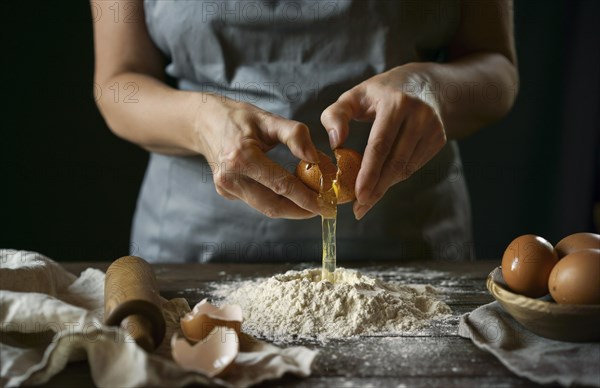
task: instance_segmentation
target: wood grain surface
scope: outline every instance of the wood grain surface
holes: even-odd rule
[[[306,342],[297,343],[320,350],[313,365],[313,374],[308,378],[302,379],[290,376],[263,384],[268,387],[366,387],[426,386],[431,387],[490,387],[501,386],[528,387],[536,385],[511,373],[492,355],[476,348],[469,340],[457,336],[459,316],[493,300],[485,285],[486,278],[492,269],[498,265],[499,260],[475,262],[410,262],[395,266],[370,262],[349,264],[344,262],[346,267],[380,273],[384,280],[400,281],[409,284],[433,284],[440,292],[440,297],[453,309],[452,318],[443,325],[435,325],[417,335],[383,336],[362,337],[331,341],[324,345]],[[292,269],[307,268],[308,265],[261,264],[153,264],[161,295],[166,298],[185,297],[192,305],[207,296],[214,282],[227,282],[265,277]],[[71,364],[46,386],[65,387],[93,386],[86,361]],[[76,275],[88,267],[106,270],[108,263],[69,263],[64,266]],[[320,263],[312,263],[317,268]]]
[[[113,262],[106,272],[104,292],[105,303],[104,320],[106,325],[121,325],[144,350],[151,351],[159,346],[165,335],[165,321],[163,314],[158,285],[151,265],[141,258],[133,256],[124,256]]]

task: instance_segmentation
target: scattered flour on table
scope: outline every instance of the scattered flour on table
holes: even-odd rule
[[[425,326],[430,319],[440,317],[451,313],[451,309],[444,303],[436,298],[436,290],[430,285],[403,285],[393,282],[385,282],[362,274],[358,271],[339,268],[335,272],[336,280],[333,284],[327,281],[321,281],[321,269],[308,269],[300,271],[291,271],[265,279],[220,285],[216,285],[213,295],[220,299],[220,304],[240,304],[244,314],[243,330],[249,334],[282,342],[298,339],[314,339],[323,340],[369,334],[410,332]]]

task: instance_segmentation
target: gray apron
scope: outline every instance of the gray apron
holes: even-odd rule
[[[445,47],[456,29],[459,18],[457,1],[219,1],[161,1],[145,0],[145,18],[151,38],[168,59],[166,73],[175,79],[180,89],[216,93],[307,124],[318,149],[329,150],[326,133],[319,120],[321,112],[344,92],[369,77],[408,62],[443,60]],[[230,201],[218,195],[213,184],[211,169],[203,157],[177,157],[152,153],[138,200],[132,231],[132,244],[141,256],[153,262],[202,262],[319,261],[321,257],[321,226],[319,217],[307,220],[270,219],[241,201]],[[378,204],[360,221],[355,221],[350,204],[340,206],[338,212],[337,239],[338,264],[353,260],[396,260],[422,258],[453,260],[469,259],[473,256],[469,200],[457,144],[451,140],[432,161],[406,181],[394,186]],[[347,146],[363,152],[371,125],[352,123]],[[278,146],[267,154],[291,171],[298,162],[284,146]]]

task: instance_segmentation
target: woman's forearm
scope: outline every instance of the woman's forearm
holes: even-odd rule
[[[115,134],[150,151],[179,155],[189,155],[202,153],[201,146],[194,135],[198,117],[207,116],[214,110],[213,95],[176,90],[151,76],[127,71],[102,81],[98,80],[96,94],[98,106],[108,125]],[[418,95],[427,101],[436,105],[448,138],[462,138],[503,117],[512,107],[518,88],[518,76],[514,65],[503,56],[496,53],[476,53],[449,63],[410,63],[401,67],[407,74],[407,81],[401,86],[406,93]]]
[[[198,93],[176,90],[151,76],[133,72],[125,72],[103,80],[96,80],[96,94],[97,104],[110,129],[120,137],[137,144],[150,151],[178,155],[189,155],[201,152],[194,133],[198,111],[210,102],[207,97]]]
[[[111,15],[115,7],[128,10],[128,22],[107,17],[99,17],[94,22],[94,40],[95,56],[94,89],[97,105],[111,130],[117,135],[151,151],[181,155],[198,153],[194,133],[195,118],[198,107],[196,93],[178,91],[166,85],[163,80],[164,76],[165,58],[150,38],[145,22],[143,0],[115,0],[114,2],[90,1],[92,11],[100,15]]]
[[[502,118],[512,108],[518,89],[518,75],[515,65],[504,56],[497,53],[473,53],[449,63],[412,63],[402,66],[403,70],[407,71],[409,81],[402,86],[408,94],[417,94],[423,99],[435,105],[441,117],[448,138],[462,138],[468,136],[484,126]]]

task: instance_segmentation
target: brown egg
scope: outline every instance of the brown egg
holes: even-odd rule
[[[316,192],[320,191],[321,170],[325,172],[325,177],[338,178],[339,189],[337,203],[342,204],[356,200],[355,191],[356,180],[362,160],[361,154],[351,149],[345,148],[339,148],[334,150],[337,163],[337,168],[326,154],[319,152],[320,157],[320,161],[318,165],[313,164],[305,161],[301,161],[296,168],[296,175],[310,188]],[[328,183],[329,179],[325,179],[325,191],[329,187]]]
[[[555,301],[560,304],[600,304],[600,249],[584,249],[568,254],[557,263],[552,271],[548,282],[550,293]]]
[[[338,197],[338,203],[345,203],[354,201],[356,197],[355,189],[357,176],[362,162],[362,155],[354,150],[346,148],[339,148],[334,150],[334,153],[337,161],[339,190]]]
[[[574,252],[584,249],[600,249],[600,235],[592,233],[576,233],[568,236],[559,241],[555,246],[555,249],[558,255],[559,259]]]
[[[331,187],[331,181],[336,178],[337,168],[333,163],[329,156],[320,151],[319,152],[319,165],[315,164],[304,161],[305,160],[300,161],[296,168],[296,174],[300,179],[304,183],[315,192],[319,193],[320,190],[322,171],[325,171],[324,189],[327,190]]]
[[[504,280],[510,289],[516,293],[535,298],[548,294],[548,280],[552,269],[558,260],[558,258],[551,244],[544,238],[531,234],[518,237],[512,241],[504,253],[502,260],[502,272]]]

